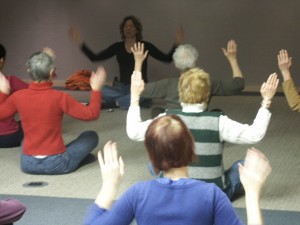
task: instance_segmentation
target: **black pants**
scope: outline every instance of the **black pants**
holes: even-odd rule
[[[24,136],[23,130],[20,121],[19,123],[19,130],[11,134],[4,135],[0,135],[0,148],[9,148],[16,147],[20,146]]]

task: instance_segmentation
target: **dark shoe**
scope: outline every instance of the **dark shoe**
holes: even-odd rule
[[[109,109],[118,108],[118,106],[117,106],[115,101],[111,101],[109,102],[102,102],[101,107],[101,109]]]

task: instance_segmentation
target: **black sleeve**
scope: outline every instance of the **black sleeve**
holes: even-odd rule
[[[175,45],[173,45],[171,49],[167,54],[158,49],[158,48],[149,42],[144,42],[145,44],[145,51],[147,50],[149,51],[148,54],[149,55],[154,58],[160,61],[167,62],[172,62],[173,58],[172,59],[173,53],[174,53],[177,46]]]
[[[116,53],[116,51],[118,43],[116,43],[103,50],[96,54],[87,47],[85,43],[83,43],[81,47],[82,52],[92,61],[100,61],[113,57]]]
[[[244,78],[240,77],[234,77],[231,81],[225,82],[227,81],[216,80],[212,80],[211,83],[211,96],[222,96],[235,95],[240,93],[244,88]]]

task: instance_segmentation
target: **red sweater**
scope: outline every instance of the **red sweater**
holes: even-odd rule
[[[19,125],[16,121],[13,116],[9,118],[4,120],[0,120],[0,135],[6,135],[11,134],[15,132],[19,129]],[[11,94],[19,90],[20,90],[28,88],[28,84],[23,81],[17,77],[15,76],[6,76],[7,80],[9,81],[11,92]]]
[[[66,148],[63,141],[62,134],[62,122],[64,113],[65,113],[74,118],[85,121],[95,120],[100,116],[101,98],[101,92],[95,91],[91,91],[90,100],[88,107],[82,104],[66,93],[52,89],[52,82],[43,82],[41,83],[31,83],[28,89],[21,90],[9,96],[8,96],[0,92],[0,120],[8,118],[19,112],[20,117],[24,131],[23,153],[29,155],[48,155],[59,154],[65,151]]]

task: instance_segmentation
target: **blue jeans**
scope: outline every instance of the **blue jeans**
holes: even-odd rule
[[[104,86],[102,89],[102,99],[107,103],[113,105],[116,101],[121,109],[126,110],[129,108],[130,104],[130,85],[126,85],[121,83],[117,83],[117,84],[111,87],[112,86]],[[140,106],[142,107],[149,108],[151,103],[150,99],[142,98],[140,98]]]
[[[225,171],[225,177],[228,183],[228,186],[223,190],[226,195],[227,195],[229,199],[233,199],[232,198],[237,191],[242,187],[242,183],[241,183],[239,174],[238,165],[239,163],[243,165],[244,164],[244,160],[238,160],[240,161],[236,161],[229,169]]]
[[[79,166],[82,161],[86,156],[90,154],[98,144],[98,136],[96,132],[92,131],[85,131],[78,136],[75,140],[66,145],[67,148],[65,152],[60,154],[52,155],[42,158],[37,158],[30,155],[21,154],[21,168],[23,172],[31,174],[44,174],[48,175],[59,174],[64,174],[72,172],[76,170]]]

